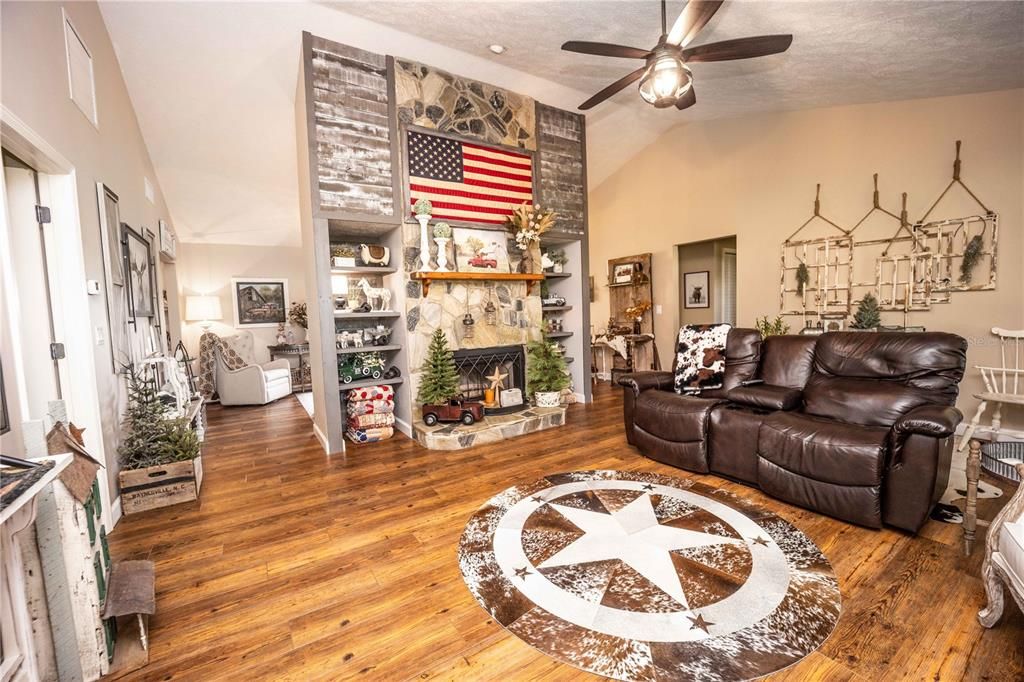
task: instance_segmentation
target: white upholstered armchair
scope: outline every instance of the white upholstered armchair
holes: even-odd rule
[[[219,348],[215,349],[216,359],[216,387],[222,405],[263,405],[292,393],[291,368],[287,358],[262,364],[255,363],[253,334],[248,331],[242,331],[233,336],[221,338],[229,349],[227,359]]]

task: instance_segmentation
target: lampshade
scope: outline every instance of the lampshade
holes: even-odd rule
[[[692,85],[692,76],[690,71],[677,56],[670,54],[662,54],[648,68],[641,80],[639,88],[641,96],[644,100],[658,108],[668,107],[674,105],[677,99],[686,93]]]
[[[222,319],[221,302],[219,296],[202,295],[186,296],[185,316],[187,321],[204,321],[218,320]]]
[[[345,275],[334,275],[331,279],[332,294],[338,296],[348,296],[348,277]]]

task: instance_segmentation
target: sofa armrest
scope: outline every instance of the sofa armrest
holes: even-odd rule
[[[892,427],[897,434],[917,434],[939,438],[945,438],[951,436],[962,419],[960,411],[953,407],[941,405],[924,405],[913,409],[900,417]]]
[[[738,387],[733,389],[726,395],[726,399],[734,403],[748,407],[764,410],[778,410],[789,411],[798,408],[802,403],[802,391],[782,386],[767,384],[753,384]]]
[[[618,381],[619,385],[627,389],[631,389],[634,395],[637,396],[644,391],[653,389],[658,390],[670,390],[674,388],[674,374],[670,371],[643,371],[622,375]]]

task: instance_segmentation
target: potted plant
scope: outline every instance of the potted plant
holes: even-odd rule
[[[868,331],[874,331],[881,325],[880,310],[879,303],[876,297],[870,293],[866,293],[859,304],[850,327],[855,330]]]
[[[304,343],[308,325],[308,317],[307,304],[304,302],[292,302],[289,309],[288,316],[289,322],[296,327],[302,330],[295,338],[295,343]]]
[[[570,386],[570,379],[565,359],[552,342],[548,340],[546,334],[542,334],[542,338],[530,344],[527,351],[527,389],[534,397],[536,407],[558,407],[560,403],[561,391]]]
[[[141,374],[135,367],[126,366],[128,402],[124,420],[124,434],[117,452],[122,469],[119,473],[119,483],[123,512],[129,514],[197,499],[202,481],[202,463],[199,437],[186,418],[175,416],[161,400],[155,380],[147,374]]]
[[[767,337],[777,335],[784,335],[789,333],[790,329],[789,325],[785,323],[784,318],[780,315],[771,320],[766,316],[756,319],[755,325],[762,337]]]
[[[563,250],[552,250],[547,253],[548,258],[552,264],[551,268],[553,273],[562,273],[564,266],[569,261]]]
[[[414,216],[420,225],[420,271],[427,272],[431,271],[430,264],[430,255],[428,233],[427,227],[432,216],[432,204],[428,199],[421,197],[416,200],[413,207]]]
[[[440,272],[447,272],[447,246],[452,234],[452,229],[448,223],[444,222],[438,222],[433,229],[434,241],[437,247],[437,262],[438,266],[437,270]]]

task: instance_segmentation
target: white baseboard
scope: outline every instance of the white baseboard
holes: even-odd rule
[[[586,397],[584,393],[578,392],[574,392],[574,395],[576,399],[577,403],[582,403],[580,404],[586,403]]]
[[[123,515],[122,506],[122,501],[119,494],[112,503],[110,512],[111,516],[111,528],[115,527]]]
[[[395,423],[395,427],[402,433],[408,437],[413,438],[413,431],[411,426],[408,422],[396,418]]]
[[[322,447],[327,454],[330,454],[328,447],[328,442],[326,437],[319,428],[314,421],[313,426],[314,434],[320,443]]]

